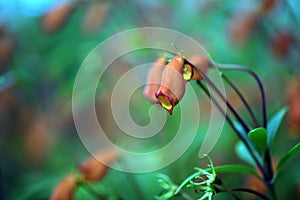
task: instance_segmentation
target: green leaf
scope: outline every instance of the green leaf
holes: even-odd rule
[[[282,157],[277,166],[274,177],[274,179],[275,181],[278,176],[280,172],[280,171],[287,161],[296,154],[300,151],[300,143],[299,143],[296,145],[291,149],[290,149],[286,155]]]
[[[260,155],[264,155],[265,151],[266,151],[267,143],[267,131],[263,127],[259,127],[252,130],[248,133],[248,136],[251,141],[254,145],[254,146]]]
[[[239,165],[221,165],[223,166],[218,166],[214,167],[215,171],[218,173],[230,172],[237,173],[237,172],[240,173],[250,174],[256,176],[257,178],[261,178],[260,177],[254,169],[247,166]],[[210,171],[210,169],[207,169],[207,171]]]
[[[253,166],[256,166],[255,162],[251,155],[244,144],[240,141],[236,144],[235,149],[236,155],[242,160],[249,164]]]
[[[271,119],[268,122],[267,130],[268,134],[268,139],[267,143],[269,147],[271,143],[274,139],[279,128],[281,122],[284,116],[288,109],[287,107],[283,107],[283,108],[273,115]]]

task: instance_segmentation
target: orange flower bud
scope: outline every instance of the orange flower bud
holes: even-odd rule
[[[197,68],[206,73],[210,64],[209,60],[205,56],[199,55],[195,55],[189,58],[188,57],[188,61],[192,64]],[[184,79],[189,81],[190,80],[199,80],[203,79],[202,75],[194,68],[192,68],[189,64],[185,64],[184,67],[183,71],[183,75]]]
[[[107,172],[109,168],[107,165],[110,164],[117,159],[118,155],[118,152],[114,149],[104,149],[106,150],[102,150],[87,160],[81,165],[79,170],[82,175],[84,180],[89,182],[98,181],[102,179],[105,175]]]
[[[109,9],[109,5],[105,2],[100,1],[96,1],[92,3],[91,3],[88,8],[84,17],[81,27],[84,33],[93,33],[99,28],[106,17],[106,16],[108,13]]]
[[[166,64],[166,58],[164,57],[162,57],[158,59],[151,68],[148,75],[147,85],[146,86],[143,93],[146,98],[153,103],[159,103],[159,102],[155,96],[155,92],[157,92],[160,86],[161,78],[163,70]]]
[[[163,72],[162,77],[161,84],[159,89],[155,94],[155,95],[159,102],[161,106],[167,110],[171,116],[172,114],[173,107],[177,105],[182,98],[184,94],[185,90],[185,85],[186,81],[184,79],[182,73],[183,75],[184,60],[182,56],[183,55],[176,55],[172,60],[170,63],[168,63]]]
[[[73,174],[71,174],[67,176],[57,184],[53,191],[51,195],[50,200],[72,200],[73,198],[76,187],[77,181],[76,176]]]
[[[48,12],[43,18],[42,24],[43,28],[46,32],[50,33],[55,31],[62,26],[69,16],[73,10],[74,8],[74,3],[65,3],[63,4],[57,5],[54,9]]]

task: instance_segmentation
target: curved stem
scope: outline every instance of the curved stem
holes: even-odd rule
[[[211,96],[208,90],[201,82],[202,81],[197,81],[197,82],[202,89],[215,105],[224,116],[226,119],[226,120],[232,128],[237,134],[239,138],[245,145],[255,162],[258,167],[264,176],[264,177],[268,175],[265,174],[267,174],[265,170],[254,154],[249,144],[246,140],[241,134],[234,124],[230,117],[227,114],[221,107],[217,101],[213,98]]]
[[[197,68],[191,63],[185,59],[185,63],[188,64],[197,70],[201,75],[207,83],[216,93],[222,100],[224,102],[225,102],[229,109],[233,114],[239,122],[247,134],[250,130],[250,129],[244,121],[229,102],[227,100],[224,96],[213,83],[206,75],[203,71],[198,68]]]
[[[219,69],[228,70],[237,70],[245,72],[249,74],[254,78],[257,83],[261,94],[262,108],[263,126],[265,128],[267,128],[267,122],[266,105],[266,101],[264,89],[262,83],[257,75],[251,70],[245,67],[240,66],[236,65],[226,64],[217,64],[217,66]]]
[[[262,199],[266,200],[270,200],[268,197],[263,194],[260,193],[254,190],[247,188],[233,188],[229,189],[232,191],[236,191],[243,192],[255,195],[261,198]]]
[[[262,110],[263,126],[266,130],[267,128],[267,118],[266,103],[266,99],[264,89],[261,81],[257,75],[251,70],[245,67],[236,65],[226,64],[217,64],[218,68],[225,70],[237,70],[245,72],[249,74],[254,78],[258,85],[260,91],[262,104]],[[266,183],[270,183],[273,179],[272,161],[271,158],[270,153],[270,149],[267,147],[265,154],[264,161],[264,163],[266,167],[266,174],[264,174],[264,178],[266,182]]]
[[[234,90],[241,100],[244,105],[248,111],[256,127],[260,127],[259,126],[258,122],[255,116],[253,111],[244,97],[238,88],[229,80],[227,76],[224,75],[226,74],[221,73],[222,78],[227,82],[229,86],[231,86],[233,90]]]

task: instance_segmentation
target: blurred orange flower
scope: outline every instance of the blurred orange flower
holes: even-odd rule
[[[50,197],[50,200],[72,200],[73,198],[77,183],[77,179],[75,175],[73,174],[69,174],[62,180],[57,184],[52,193]]]
[[[110,164],[118,158],[118,152],[114,149],[105,149],[100,151],[96,154],[97,155],[91,157],[84,162],[80,167],[79,169],[84,181],[91,182],[98,181],[102,179],[105,175],[107,172],[109,168],[107,165]]]

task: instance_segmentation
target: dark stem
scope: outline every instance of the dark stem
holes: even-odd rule
[[[267,184],[268,189],[272,198],[272,200],[277,200],[277,196],[275,190],[274,185],[272,182],[271,184]]]
[[[237,70],[245,72],[249,74],[254,78],[258,85],[260,91],[262,104],[262,108],[263,126],[266,130],[267,128],[267,118],[266,103],[266,99],[264,90],[263,85],[261,81],[257,75],[251,70],[245,67],[236,65],[226,64],[217,64],[217,67],[224,70]],[[266,168],[266,172],[264,175],[264,181],[265,179],[266,183],[270,183],[273,179],[272,162],[269,148],[267,148],[265,154],[264,160],[265,162],[264,163],[267,169]]]
[[[225,102],[229,109],[233,114],[239,122],[247,134],[250,130],[250,129],[244,121],[236,111],[233,107],[227,100],[224,96],[213,83],[206,75],[203,71],[198,68],[195,67],[195,66],[185,59],[185,63],[188,64],[197,70],[201,75],[207,83],[217,94],[222,100],[224,102]]]
[[[261,198],[262,199],[266,200],[270,200],[268,197],[263,194],[260,193],[254,190],[247,188],[233,188],[229,189],[232,191],[236,191],[243,192],[255,195]]]
[[[222,78],[227,82],[230,87],[232,87],[232,88],[236,93],[239,97],[244,105],[248,111],[256,127],[259,127],[259,125],[257,120],[252,109],[251,108],[245,98],[237,87],[229,80],[225,74],[221,73]]]
[[[231,190],[223,183],[219,185],[217,184],[212,184],[213,186],[219,189],[220,189],[221,192],[223,188],[224,193],[225,192],[227,192],[236,200],[242,200]]]
[[[228,70],[237,70],[245,72],[249,74],[254,78],[258,85],[260,91],[262,104],[262,108],[263,126],[265,128],[267,128],[267,122],[266,105],[266,101],[264,89],[262,83],[257,75],[251,70],[245,67],[240,66],[236,65],[226,64],[217,64],[217,66],[219,69]]]
[[[256,157],[251,149],[250,145],[248,143],[245,138],[244,138],[236,127],[231,119],[227,114],[221,107],[217,101],[213,98],[211,96],[207,88],[203,85],[201,81],[197,81],[197,82],[202,89],[215,105],[218,109],[224,116],[226,119],[226,120],[232,128],[237,134],[239,138],[245,145],[249,152],[253,158],[255,160],[256,164],[259,168],[263,174],[265,176],[266,176],[266,172],[265,170]]]

